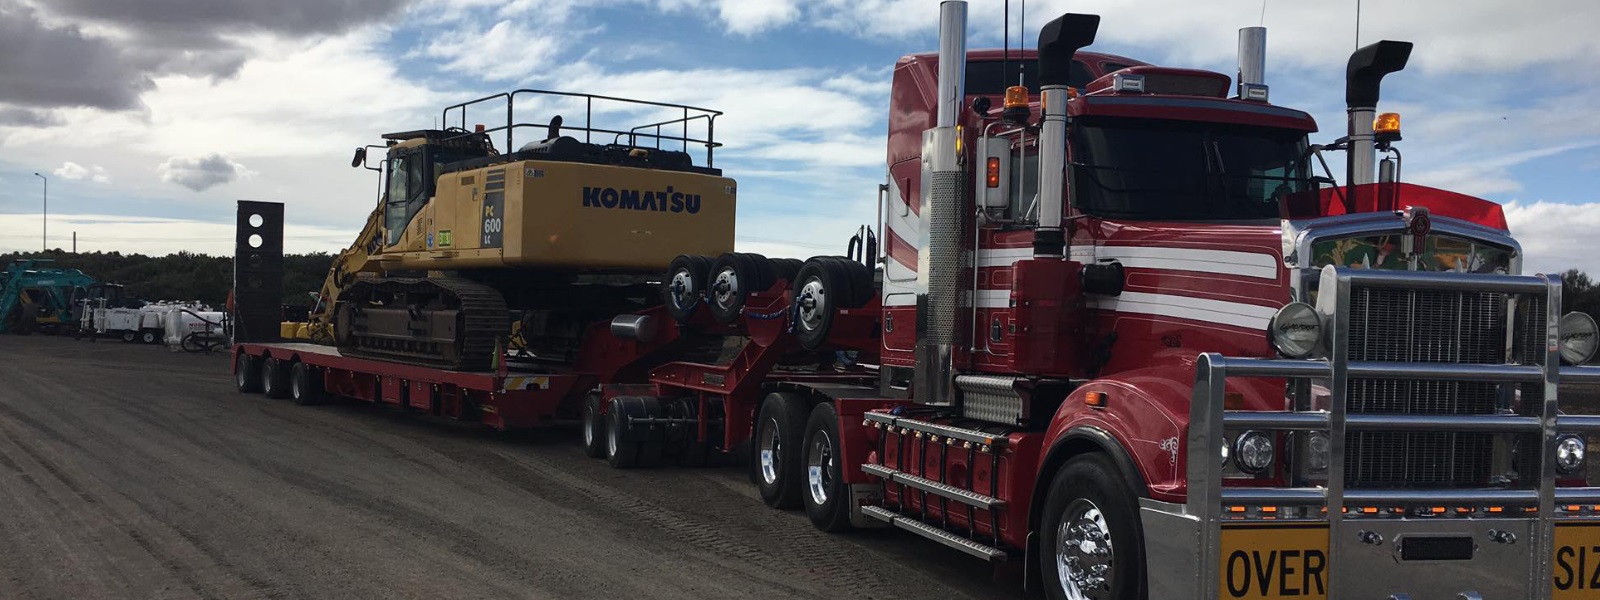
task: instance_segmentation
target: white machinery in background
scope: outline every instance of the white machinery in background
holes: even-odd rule
[[[163,343],[175,349],[202,350],[215,345],[215,341],[223,337],[224,313],[212,310],[210,306],[197,302],[175,302],[165,301],[148,304],[138,308],[120,307],[106,307],[106,300],[98,300],[95,307],[84,311],[80,325],[84,331],[94,337],[107,336],[118,337],[124,341],[151,344]]]

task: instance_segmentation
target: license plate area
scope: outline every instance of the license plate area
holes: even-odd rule
[[[1395,541],[1403,561],[1452,561],[1471,560],[1474,556],[1476,544],[1472,538],[1464,536],[1404,536]]]

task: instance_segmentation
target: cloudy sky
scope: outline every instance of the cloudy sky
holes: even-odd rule
[[[876,184],[882,180],[889,68],[900,54],[936,48],[937,0],[0,0],[0,251],[39,248],[41,173],[50,178],[50,246],[66,247],[77,230],[80,250],[230,253],[233,200],[250,199],[286,202],[289,251],[338,250],[352,239],[376,200],[374,173],[348,167],[352,148],[377,141],[379,133],[433,127],[444,105],[519,87],[558,89],[677,102],[720,109],[718,165],[741,182],[738,244],[745,250],[797,256],[839,252],[855,227],[872,220]],[[1600,21],[1600,4],[1589,0],[1365,0],[1360,40],[1401,39],[1418,43],[1408,71],[1389,79],[1382,108],[1405,115],[1405,179],[1502,201],[1535,270],[1574,266],[1600,273],[1600,255],[1589,243],[1600,223],[1594,180],[1600,166],[1600,39],[1586,29]],[[1357,40],[1354,0],[1035,0],[1028,3],[1027,40],[1048,17],[1070,10],[1104,15],[1096,49],[1157,63],[1233,73],[1236,29],[1264,23],[1269,29],[1268,76],[1275,102],[1310,111],[1323,127],[1313,141],[1327,142],[1343,133],[1342,69]],[[973,0],[970,21],[972,47],[999,47],[1002,30],[1002,0]],[[1020,27],[1021,0],[1012,0],[1013,33]]]

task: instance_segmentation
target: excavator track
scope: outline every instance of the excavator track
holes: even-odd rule
[[[382,279],[353,281],[341,292],[334,325],[337,347],[343,355],[463,371],[486,370],[493,364],[499,341],[508,338],[510,331],[509,316],[503,296],[493,288],[458,277],[433,277],[414,279]]]

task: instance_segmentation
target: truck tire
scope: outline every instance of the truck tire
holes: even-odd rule
[[[683,324],[688,322],[704,299],[706,285],[712,262],[708,257],[695,255],[678,255],[670,264],[663,286],[663,299],[669,313],[678,323]]]
[[[307,406],[320,404],[324,402],[325,397],[324,382],[320,371],[302,362],[294,362],[290,369],[289,384],[289,395],[297,405]]]
[[[127,343],[131,343],[135,342],[138,338],[138,334],[136,332],[129,330],[121,333],[121,340]]]
[[[752,477],[764,502],[770,506],[781,509],[792,509],[800,506],[802,492],[805,486],[802,466],[803,444],[807,406],[805,398],[797,394],[782,392],[768,394],[761,406],[753,429],[755,436],[751,443],[753,452]]]
[[[797,340],[804,349],[815,351],[825,346],[838,308],[837,304],[848,297],[842,277],[842,270],[824,257],[814,257],[806,262],[797,275],[792,291],[794,330]]]
[[[161,338],[158,331],[153,330],[144,330],[140,332],[139,340],[141,343],[154,345],[153,344],[160,342]]]
[[[645,432],[625,430],[628,420],[635,418],[659,416],[659,407],[655,398],[644,396],[620,396],[612,399],[608,409],[606,439],[606,456],[611,467],[621,469],[643,467],[655,467],[661,464],[662,456],[661,441],[642,438]]]
[[[1040,529],[1040,569],[1047,598],[1058,600],[1077,598],[1102,598],[1110,600],[1143,600],[1145,579],[1143,562],[1142,533],[1138,519],[1138,499],[1112,462],[1102,454],[1087,454],[1069,460],[1055,475],[1045,501]],[[1104,573],[1096,574],[1091,570],[1100,566],[1108,567]]]
[[[289,394],[288,385],[288,370],[283,360],[275,358],[266,358],[261,367],[261,377],[263,393],[267,398],[278,399],[287,398]]]
[[[843,459],[837,413],[831,403],[824,402],[817,405],[811,412],[806,424],[803,447],[806,490],[801,497],[808,517],[817,529],[827,532],[841,532],[852,528],[849,520],[851,499],[849,485],[845,483],[842,471]]]
[[[592,458],[605,458],[607,454],[607,421],[601,416],[601,395],[597,392],[591,392],[585,396],[582,413],[583,442],[585,455]]]
[[[791,282],[795,280],[804,263],[805,262],[798,259],[784,258],[778,258],[774,259],[768,259],[772,271],[776,279]]]
[[[715,319],[724,324],[733,324],[742,313],[749,293],[764,291],[770,288],[776,280],[771,263],[763,255],[747,253],[724,253],[712,265],[707,279],[706,294],[708,308]]]
[[[237,356],[235,366],[236,383],[239,393],[258,393],[262,392],[261,372],[254,357],[248,354],[241,353]]]

